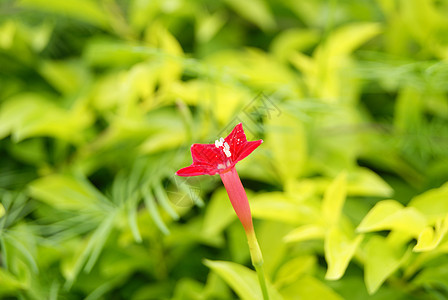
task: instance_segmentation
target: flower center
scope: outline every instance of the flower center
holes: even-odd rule
[[[221,137],[220,139],[215,141],[215,144],[216,148],[222,148],[222,150],[226,156],[226,157],[230,158],[231,156],[230,147],[226,141]]]

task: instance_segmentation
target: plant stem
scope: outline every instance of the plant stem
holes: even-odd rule
[[[261,265],[257,266],[254,266],[256,270],[258,277],[264,300],[269,300],[269,295],[267,289],[264,273],[263,266]]]
[[[248,242],[252,263],[256,270],[258,277],[264,300],[269,300],[269,296],[262,266],[263,264],[263,257],[255,234],[249,204],[246,193],[236,170],[233,166],[228,172],[219,173],[227,192],[232,205],[245,230]]]
[[[258,243],[254,230],[250,230],[246,231],[250,252],[252,263],[257,273],[264,300],[269,300],[269,295],[267,289],[265,277],[263,269],[263,260],[261,250]]]

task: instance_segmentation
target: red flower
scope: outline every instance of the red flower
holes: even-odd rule
[[[176,175],[183,176],[214,175],[218,173],[221,174],[230,170],[239,161],[245,158],[263,142],[262,140],[252,141],[248,142],[247,140],[241,123],[239,123],[227,137],[216,140],[214,144],[192,144],[191,151],[193,160],[193,164],[187,167],[181,169],[176,172]]]
[[[192,144],[191,151],[193,160],[193,164],[177,171],[176,174],[181,176],[213,175],[218,173],[221,178],[236,214],[243,226],[247,236],[252,262],[258,273],[263,295],[263,299],[269,299],[262,268],[263,260],[261,251],[254,230],[248,199],[241,181],[235,168],[235,164],[246,157],[260,145],[263,141],[261,140],[248,142],[240,122],[225,139],[221,138],[213,144]]]

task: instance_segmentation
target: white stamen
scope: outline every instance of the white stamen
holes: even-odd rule
[[[223,146],[223,143],[221,141],[217,140],[215,140],[215,147],[218,148]]]
[[[227,157],[231,157],[231,153],[228,149],[224,148],[223,149],[223,150],[225,154]]]
[[[222,149],[226,156],[227,157],[231,157],[230,147],[228,143],[222,137],[218,140],[215,140],[215,147],[218,148],[223,147]],[[219,169],[219,164],[218,167]]]

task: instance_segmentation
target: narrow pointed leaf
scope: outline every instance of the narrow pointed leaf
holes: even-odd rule
[[[336,228],[333,228],[327,233],[324,246],[325,252],[325,257],[328,265],[328,269],[325,278],[329,280],[336,280],[340,278],[344,275],[346,269],[350,261],[355,253],[363,238],[361,234],[352,239],[352,240],[343,233],[343,232]]]
[[[203,263],[219,275],[237,294],[242,300],[254,300],[263,299],[256,272],[241,265],[231,262],[205,260]],[[267,283],[269,295],[271,300],[276,300],[283,299],[273,286]]]
[[[345,200],[347,191],[346,174],[344,171],[343,173],[339,174],[330,185],[325,192],[323,201],[322,206],[322,212],[324,219],[329,226],[333,226],[338,223]]]

